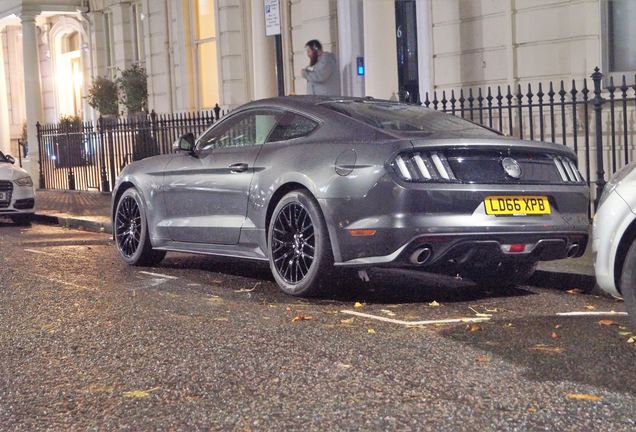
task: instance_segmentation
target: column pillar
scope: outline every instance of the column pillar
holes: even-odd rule
[[[37,29],[34,15],[25,14],[21,16],[23,40],[23,59],[26,113],[27,121],[27,130],[28,152],[27,157],[23,162],[23,166],[30,174],[36,187],[39,187],[39,156],[36,124],[42,120],[42,98],[38,52]]]
[[[395,7],[395,1],[377,0],[364,0],[363,9],[364,25],[365,79],[365,92],[367,96],[385,99],[389,99],[399,91],[397,64],[397,53]]]
[[[270,97],[277,96],[276,65],[276,57],[274,36],[265,36],[265,29],[264,4],[263,0],[252,0],[251,26],[253,58],[253,82],[254,100]]]
[[[8,153],[12,153],[11,148],[9,118],[9,111],[8,109],[9,105],[7,96],[5,64],[4,55],[4,36],[1,28],[0,31],[0,151],[6,154]]]

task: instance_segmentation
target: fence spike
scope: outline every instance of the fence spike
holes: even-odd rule
[[[433,105],[435,110],[438,110],[438,104],[439,102],[437,96],[436,90],[434,90],[433,95]]]

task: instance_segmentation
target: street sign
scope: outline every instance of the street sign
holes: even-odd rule
[[[264,0],[265,23],[266,29],[266,36],[272,36],[281,34],[280,13],[279,0]]]

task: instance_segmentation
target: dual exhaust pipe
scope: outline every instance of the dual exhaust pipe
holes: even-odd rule
[[[423,265],[427,263],[431,259],[433,252],[431,248],[427,246],[418,248],[411,254],[409,261],[413,264],[416,265]]]

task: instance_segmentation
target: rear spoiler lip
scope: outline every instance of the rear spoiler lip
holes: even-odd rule
[[[496,150],[510,151],[519,150],[533,151],[543,153],[557,154],[562,156],[566,156],[576,161],[578,157],[574,151],[563,145],[534,141],[522,140],[511,138],[501,138],[497,139],[487,138],[480,139],[468,138],[455,138],[451,139],[412,139],[411,142],[415,150],[420,148],[429,150],[438,148],[471,149]]]

